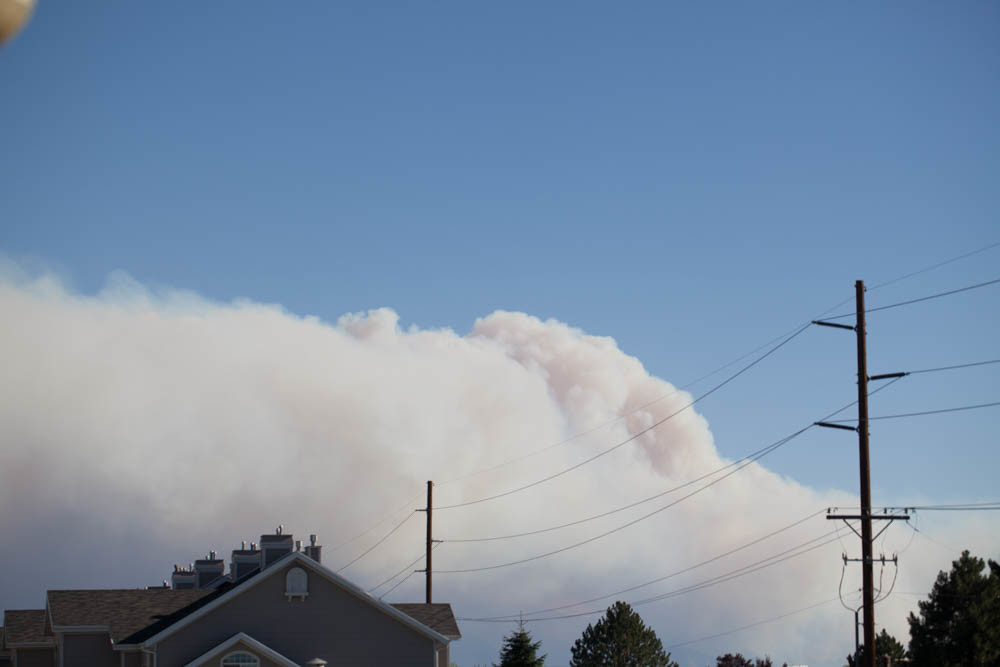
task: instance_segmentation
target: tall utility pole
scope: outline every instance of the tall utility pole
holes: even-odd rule
[[[432,529],[432,504],[433,482],[429,480],[427,482],[427,496],[426,517],[427,521],[426,528],[426,604],[432,604],[432,552],[433,548]]]
[[[864,294],[865,290],[863,280],[858,280],[855,285],[856,293],[856,319],[858,386],[858,422],[862,543],[863,602],[864,612],[864,644],[866,648],[865,657],[869,667],[876,667],[875,642],[871,510],[869,454],[868,409],[868,386]]]
[[[872,527],[873,518],[890,522],[897,519],[909,519],[907,515],[893,515],[885,514],[873,517],[871,512],[868,417],[868,379],[884,379],[900,377],[906,373],[892,373],[868,377],[867,372],[866,331],[864,294],[865,288],[862,279],[855,282],[856,298],[856,326],[852,327],[834,322],[813,321],[814,324],[855,331],[857,339],[858,405],[858,431],[861,511],[859,515],[828,515],[826,519],[860,520],[861,524],[863,591],[863,609],[864,663],[865,667],[876,667],[874,612],[873,559],[872,548],[873,544]],[[824,422],[815,422],[820,426],[849,430],[856,429],[841,424]],[[845,562],[857,559],[849,559],[844,555]],[[855,632],[857,645],[857,622]]]

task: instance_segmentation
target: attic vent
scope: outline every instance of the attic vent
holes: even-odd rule
[[[308,596],[308,577],[306,572],[301,568],[296,567],[289,570],[286,576],[286,587],[285,596],[291,601],[294,597],[303,600]]]

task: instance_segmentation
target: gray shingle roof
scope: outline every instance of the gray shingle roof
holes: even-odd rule
[[[460,639],[461,635],[450,604],[446,603],[396,603],[391,606],[444,636],[450,639]]]
[[[48,603],[54,626],[110,626],[112,642],[119,643],[146,627],[167,619],[207,596],[217,592],[213,590],[176,590],[159,588],[154,589],[102,590],[48,590]]]
[[[54,642],[52,635],[46,636],[45,632],[46,610],[5,610],[4,615],[4,626],[5,640],[7,644]]]

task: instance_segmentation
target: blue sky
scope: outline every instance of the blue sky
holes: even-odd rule
[[[854,279],[876,284],[1000,241],[1000,129],[1000,10],[990,2],[791,3],[329,3],[66,3],[42,0],[28,29],[0,50],[0,252],[18,262],[57,271],[83,293],[94,293],[119,269],[146,285],[187,289],[218,302],[244,297],[333,322],[344,313],[389,306],[405,325],[469,332],[475,320],[501,308],[557,320],[613,339],[652,373],[678,385],[693,380],[853,295]],[[735,457],[784,435],[854,398],[854,340],[845,332],[812,329],[740,380],[701,404],[722,455]],[[871,434],[875,502],[991,500],[996,488],[995,410],[880,423]],[[991,287],[870,317],[871,372],[915,369],[997,358],[998,288]],[[996,366],[906,379],[872,401],[872,415],[999,401]],[[849,435],[830,431],[775,456],[771,468],[812,488],[857,491],[856,448]],[[874,306],[999,278],[999,247],[869,293]]]

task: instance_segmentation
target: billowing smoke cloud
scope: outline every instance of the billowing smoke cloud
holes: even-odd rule
[[[0,456],[0,601],[6,608],[40,606],[46,588],[131,587],[158,583],[172,568],[214,549],[222,553],[283,523],[298,536],[319,533],[329,567],[342,567],[409,515],[399,532],[342,573],[366,587],[374,587],[422,553],[424,516],[412,512],[423,503],[425,480],[436,480],[435,505],[454,505],[520,487],[586,460],[686,406],[691,396],[649,373],[610,339],[521,313],[497,312],[476,322],[469,333],[401,327],[389,308],[341,317],[335,325],[255,302],[213,303],[187,291],[151,289],[117,273],[98,295],[79,295],[49,273],[30,275],[8,262],[0,279],[0,422],[2,429]],[[847,493],[817,493],[754,464],[684,502],[590,544],[517,566],[470,573],[446,573],[529,558],[608,532],[698,488],[693,486],[616,514],[556,531],[511,540],[467,543],[456,540],[521,533],[592,516],[655,494],[724,466],[705,419],[691,408],[601,458],[543,484],[497,500],[435,511],[436,536],[446,541],[435,551],[436,599],[452,602],[459,616],[487,616],[556,607],[626,588],[706,560],[829,505],[856,505]],[[857,542],[845,539],[745,577],[636,608],[668,645],[735,628],[836,597],[841,552]],[[840,664],[850,645],[852,617],[836,601],[774,624],[674,651],[676,656],[703,664],[724,650],[765,653],[791,663]],[[833,526],[819,515],[782,534],[700,568],[618,597],[634,601],[674,590],[741,567],[824,534]],[[500,638],[512,625],[465,623],[453,656],[464,665],[495,659]],[[592,616],[533,624],[554,665],[566,661],[569,646]],[[926,591],[943,555],[911,551],[895,590]],[[895,595],[884,604],[889,629],[905,640],[905,613],[918,598]],[[424,578],[416,574],[389,595],[390,601],[422,600]],[[849,569],[842,589],[855,605],[858,573]],[[905,548],[908,532],[893,531],[888,551]],[[555,613],[606,607],[613,597]]]

